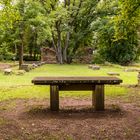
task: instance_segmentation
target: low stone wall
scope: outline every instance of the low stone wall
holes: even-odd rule
[[[24,71],[29,72],[31,70],[41,66],[47,63],[45,62],[37,62],[39,63],[26,64],[22,64],[20,68],[20,70],[26,70]]]
[[[39,67],[47,63],[43,62],[35,62],[37,63],[27,64],[22,64],[20,68],[21,69],[15,70],[14,70],[11,68],[5,69],[3,70],[4,74],[5,75],[9,75],[13,74],[18,75],[22,75],[27,72],[31,71],[31,70]]]

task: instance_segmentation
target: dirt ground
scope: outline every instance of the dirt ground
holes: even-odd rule
[[[91,107],[91,98],[83,98],[85,99],[78,98],[60,98],[60,107],[61,108],[59,112],[51,112],[49,109],[49,100],[47,99],[40,100],[38,99],[23,100],[19,99],[1,102],[0,105],[0,140],[139,140],[140,138],[140,88],[131,88],[131,92],[127,95],[122,97],[110,98],[106,98],[105,105],[106,103],[106,110],[101,112],[95,112]]]
[[[12,66],[9,64],[0,63],[0,70],[10,68]]]

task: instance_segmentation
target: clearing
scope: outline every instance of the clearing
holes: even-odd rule
[[[140,88],[133,86],[129,86],[137,84],[137,72],[125,72],[123,67],[116,66],[112,67],[108,66],[101,66],[101,70],[97,71],[92,70],[88,69],[88,65],[45,65],[21,76],[13,75],[5,76],[1,71],[0,74],[0,130],[0,139],[5,140],[59,140],[63,139],[68,140],[76,140],[109,139],[138,140],[140,136]],[[120,72],[120,76],[124,81],[123,85],[119,86],[106,86],[106,95],[105,100],[106,110],[103,112],[95,112],[91,107],[91,92],[60,92],[60,112],[52,112],[48,109],[49,107],[49,86],[36,86],[32,85],[31,81],[33,77],[38,76],[70,76],[74,75],[85,76],[92,76],[97,75],[106,76],[106,73],[110,71]]]

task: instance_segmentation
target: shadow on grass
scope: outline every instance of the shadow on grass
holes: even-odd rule
[[[59,108],[61,109],[58,111],[52,111],[48,108],[42,106],[38,106],[30,108],[26,113],[25,111],[26,116],[36,118],[43,118],[60,119],[83,119],[94,118],[98,119],[107,118],[121,118],[125,116],[126,112],[123,110],[118,106],[117,106],[112,105],[103,111],[96,111],[92,108],[88,106],[77,107],[76,105],[76,108],[72,106],[67,107],[63,108]]]

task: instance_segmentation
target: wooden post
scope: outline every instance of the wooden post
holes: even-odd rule
[[[55,85],[50,85],[50,109],[53,111],[58,111],[59,109],[59,86]]]
[[[104,109],[104,85],[95,85],[95,90],[93,91],[92,98],[92,104],[94,107],[96,111],[103,111]]]

